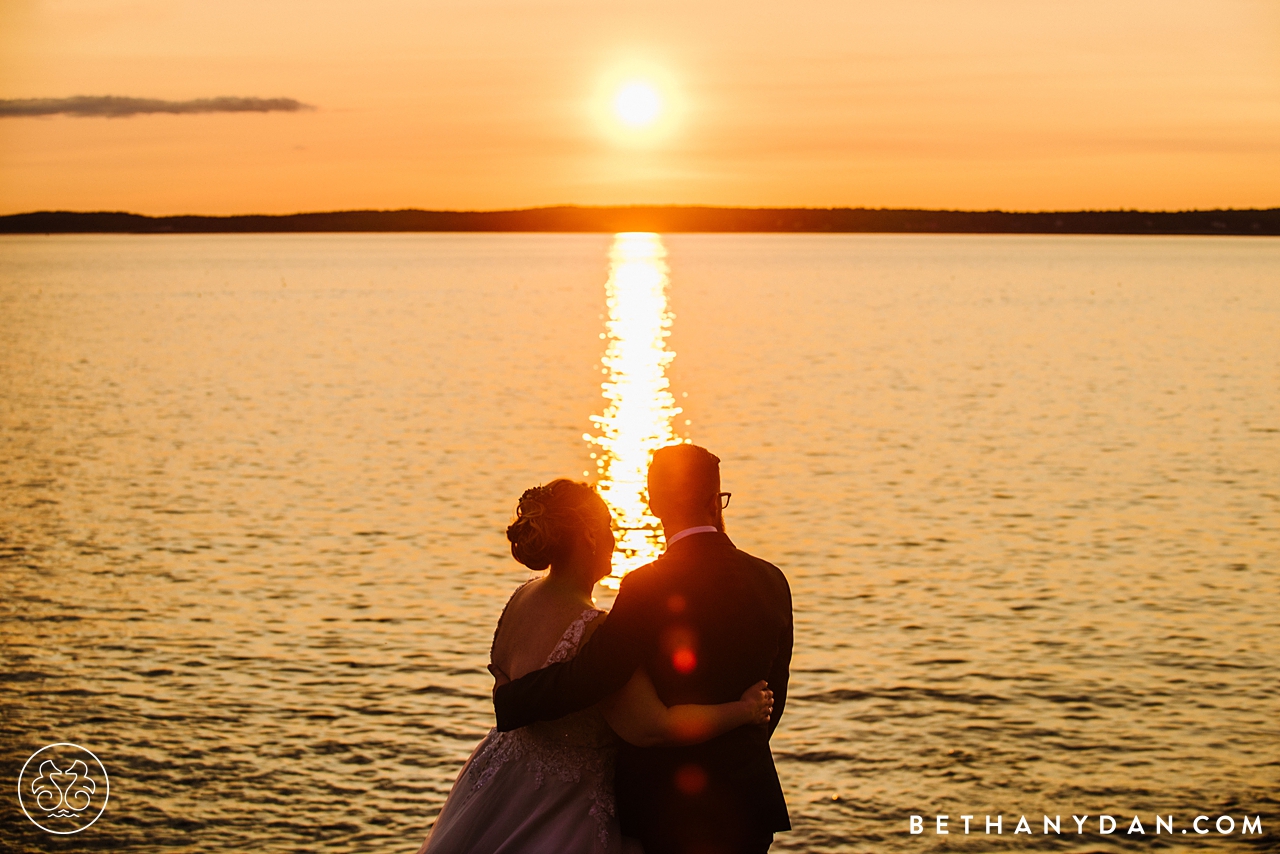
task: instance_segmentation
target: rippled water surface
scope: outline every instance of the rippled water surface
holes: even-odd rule
[[[1116,851],[1141,844],[1123,833],[1132,815],[1173,814],[1179,831],[1197,814],[1261,815],[1266,835],[1178,838],[1240,851],[1280,846],[1280,240],[1255,239],[665,235],[676,430],[721,455],[734,541],[784,568],[794,589],[798,635],[790,704],[773,743],[796,828],[774,850],[902,851],[1044,847]],[[73,838],[43,835],[0,795],[0,849],[415,851],[463,760],[492,722],[486,661],[492,625],[511,589],[529,576],[507,555],[502,530],[521,490],[542,480],[596,470],[583,437],[599,412],[611,235],[307,235],[0,238],[0,759],[6,793],[32,750],[55,741],[92,748],[111,774],[111,802],[99,823]],[[1004,836],[932,834],[934,814],[1004,815]],[[1075,836],[1069,814],[1120,815],[1117,834]],[[1041,813],[1064,816],[1061,839],[1039,836]],[[927,816],[930,833],[908,835],[911,813]],[[1038,835],[1009,835],[1023,813]]]

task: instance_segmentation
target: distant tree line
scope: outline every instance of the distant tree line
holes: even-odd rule
[[[736,232],[775,233],[961,233],[1022,234],[1280,235],[1280,209],[1210,210],[1163,212],[1121,210],[1040,212],[968,211],[847,208],[734,208],[695,206],[654,206],[598,207],[561,206],[505,211],[434,211],[422,210],[317,212],[280,215],[195,216],[149,216],[120,212],[37,212],[0,216],[0,234],[133,233],[449,232],[597,232],[647,231],[665,233],[713,233]]]

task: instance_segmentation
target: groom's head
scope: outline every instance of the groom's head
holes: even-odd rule
[[[648,474],[649,507],[662,521],[669,534],[683,528],[701,525],[714,525],[723,531],[723,517],[719,500],[720,485],[719,458],[704,448],[686,443],[660,448],[654,453]]]

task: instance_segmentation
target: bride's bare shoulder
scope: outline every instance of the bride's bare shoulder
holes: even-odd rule
[[[495,625],[493,641],[491,648],[491,659],[498,648],[502,637],[508,633],[503,630],[511,628],[510,623],[521,621],[521,613],[524,609],[521,604],[528,596],[531,589],[535,588],[540,579],[535,578],[527,581],[517,587],[509,597]]]
[[[516,587],[511,594],[504,609],[504,613],[514,605],[529,595],[539,584],[543,580],[540,576],[528,580]]]

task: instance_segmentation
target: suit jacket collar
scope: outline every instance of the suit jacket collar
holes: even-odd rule
[[[726,545],[733,548],[733,544],[724,532],[703,532],[687,536],[670,545],[664,552],[664,556],[671,555],[681,555],[687,552],[699,550],[714,545]]]

